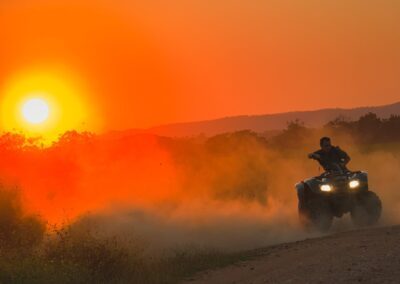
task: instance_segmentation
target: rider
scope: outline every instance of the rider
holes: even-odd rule
[[[317,160],[327,173],[335,170],[339,165],[340,170],[349,171],[346,166],[349,162],[350,158],[347,153],[342,150],[338,147],[331,144],[331,139],[328,137],[322,137],[320,140],[321,149],[310,154],[307,156],[311,159]],[[306,198],[306,186],[301,186],[297,188],[297,192],[299,203],[299,211],[303,211]]]
[[[347,153],[342,150],[338,147],[331,144],[331,139],[328,137],[322,137],[320,140],[321,149],[310,154],[307,156],[311,159],[317,160],[324,169],[326,171],[330,171],[335,170],[338,164],[343,170],[349,171],[346,166],[349,162],[350,158]]]

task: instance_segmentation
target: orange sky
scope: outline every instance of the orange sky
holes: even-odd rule
[[[110,0],[57,0],[0,0],[0,103],[9,80],[22,72],[38,70],[62,75],[65,68],[86,85],[81,95],[98,114],[88,118],[102,123],[101,130],[143,127],[169,122],[198,120],[238,114],[255,114],[330,107],[347,107],[390,103],[399,100],[400,82],[400,2],[390,0],[372,1],[358,0],[326,1],[270,0],[148,0],[144,1]]]

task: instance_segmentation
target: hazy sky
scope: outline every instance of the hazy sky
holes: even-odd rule
[[[371,1],[367,0],[304,1],[296,0],[147,0],[139,1],[117,0],[58,1],[42,0],[0,0],[0,85],[5,86],[10,78],[21,72],[40,70],[62,74],[61,70],[67,69],[86,84],[82,95],[102,118],[102,128],[106,130],[148,126],[170,122],[199,120],[241,114],[259,114],[330,107],[349,107],[390,103],[400,100],[400,1],[392,0]]]

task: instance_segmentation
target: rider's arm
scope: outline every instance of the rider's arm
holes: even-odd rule
[[[309,159],[320,160],[321,156],[320,157],[319,151],[318,151],[308,154],[308,157]]]
[[[344,165],[346,165],[350,162],[351,158],[350,157],[346,152],[342,150],[338,147],[337,148],[337,149],[339,153],[341,159]]]

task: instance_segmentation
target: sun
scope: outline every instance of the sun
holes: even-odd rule
[[[85,84],[70,72],[60,69],[54,69],[52,72],[48,71],[32,70],[24,71],[16,74],[8,80],[6,86],[0,90],[0,132],[19,132],[31,137],[41,137],[45,143],[51,143],[57,140],[59,136],[66,132],[71,130],[84,131],[97,131],[99,121],[97,113],[93,104],[89,104],[88,99],[90,93]]]
[[[47,102],[43,99],[39,98],[34,98],[26,101],[23,105],[21,111],[24,118],[27,122],[34,124],[39,124],[44,122],[48,119],[49,115],[49,106]]]

